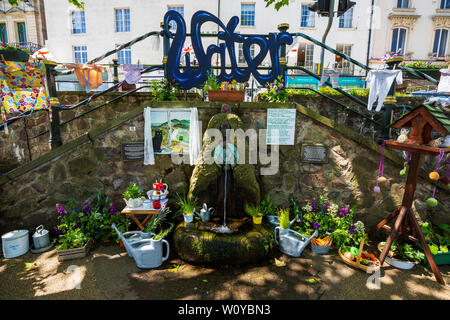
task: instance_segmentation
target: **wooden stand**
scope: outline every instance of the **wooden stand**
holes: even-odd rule
[[[406,237],[413,241],[420,242],[433,272],[438,283],[445,285],[444,280],[435,262],[432,254],[427,244],[420,227],[411,208],[413,201],[420,168],[420,164],[422,155],[438,155],[442,149],[446,153],[450,152],[450,148],[443,149],[424,146],[401,143],[390,141],[386,141],[386,146],[390,147],[394,149],[403,150],[411,152],[411,160],[401,207],[397,209],[390,215],[377,225],[377,230],[381,228],[389,230],[390,232],[383,250],[379,258],[381,265],[382,265],[393,241],[399,236]],[[395,218],[393,229],[386,224]],[[411,235],[414,231],[417,238]]]
[[[142,208],[144,207],[132,208],[126,207],[120,212],[123,214],[130,218],[131,218],[131,220],[135,222],[138,227],[140,231],[144,230],[147,225],[155,214],[159,214],[165,207],[167,204],[167,199],[165,199],[161,201],[161,209],[153,209],[155,208],[147,209]],[[146,217],[141,221],[135,216],[137,215],[143,215]]]

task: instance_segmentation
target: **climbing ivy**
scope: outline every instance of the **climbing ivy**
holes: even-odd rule
[[[84,3],[83,1],[75,0],[68,0],[68,2],[79,8],[84,9]],[[22,0],[8,0],[11,5],[18,5],[19,1],[24,1]]]

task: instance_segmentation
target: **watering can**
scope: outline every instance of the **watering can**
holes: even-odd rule
[[[212,207],[208,208],[206,204],[207,203],[204,203],[202,208],[200,211],[200,213],[194,210],[194,213],[198,216],[199,216],[202,221],[208,221],[210,220],[210,216],[215,212],[215,209]]]
[[[155,268],[159,267],[164,261],[168,259],[169,255],[170,249],[169,243],[165,240],[159,239],[160,240],[149,239],[145,239],[134,243],[131,245],[133,253],[133,257],[136,263],[137,267],[144,269]],[[166,254],[167,255],[163,256],[163,244],[167,245],[166,246]]]
[[[309,238],[293,230],[289,229],[284,229],[279,226],[274,229],[274,238],[277,245],[278,245],[281,252],[293,257],[299,257],[303,251],[312,239],[318,235],[318,231],[316,230],[313,235]]]
[[[39,249],[48,247],[50,244],[49,234],[48,230],[45,230],[43,225],[41,225],[36,228],[36,231],[32,236],[33,241],[34,249]]]
[[[139,242],[140,241],[145,239],[149,239],[157,235],[151,232],[146,233],[141,231],[132,231],[123,233],[119,231],[115,224],[114,223],[110,226],[117,232],[119,238],[122,242],[127,252],[130,257],[133,257],[134,247],[133,249],[132,245]]]

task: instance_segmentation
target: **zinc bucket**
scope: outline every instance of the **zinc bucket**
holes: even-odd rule
[[[28,230],[15,230],[2,235],[2,248],[3,254],[5,258],[14,258],[22,255],[28,252],[29,248],[29,234]]]

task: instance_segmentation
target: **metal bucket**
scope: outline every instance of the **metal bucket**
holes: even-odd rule
[[[41,225],[36,228],[36,231],[32,236],[34,248],[35,249],[45,248],[49,246],[50,244],[49,234],[48,230],[43,229],[45,228]]]
[[[28,230],[15,230],[2,235],[2,248],[3,254],[5,258],[14,258],[22,255],[28,252],[29,248],[29,234]]]

